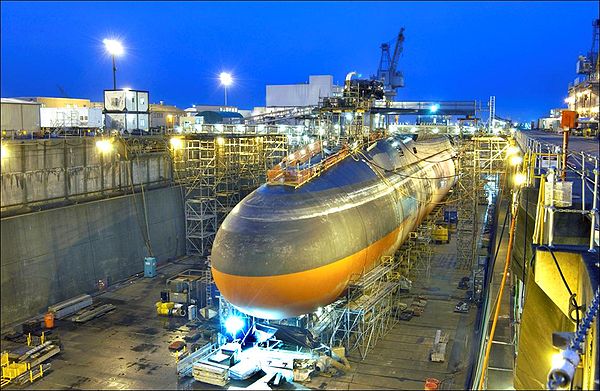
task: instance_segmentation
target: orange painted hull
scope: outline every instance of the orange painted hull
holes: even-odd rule
[[[362,158],[345,159],[299,188],[293,188],[266,184],[251,193],[235,207],[223,222],[216,235],[211,255],[212,271],[216,285],[225,299],[245,314],[266,319],[284,319],[310,313],[335,301],[345,290],[351,280],[358,278],[377,264],[383,255],[391,255],[452,186],[455,173],[451,143],[447,140],[426,140],[420,143],[398,138],[381,139],[364,151],[363,156],[371,155],[374,163],[388,171],[384,174]]]
[[[293,317],[308,313],[319,307],[324,306],[336,300],[348,285],[350,278],[357,276],[372,268],[382,256],[392,253],[397,247],[399,241],[404,241],[403,225],[363,250],[335,262],[313,269],[295,273],[271,276],[242,276],[227,274],[212,268],[213,277],[221,293],[236,307],[243,312],[259,318],[270,319],[279,319]]]

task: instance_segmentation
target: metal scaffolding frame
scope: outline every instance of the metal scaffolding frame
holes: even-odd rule
[[[380,264],[357,280],[349,285],[345,302],[335,309],[336,320],[330,340],[330,346],[344,346],[348,354],[356,350],[363,360],[369,351],[397,322],[396,311],[400,284],[395,271],[398,265],[394,257],[383,257]]]
[[[240,201],[240,188],[239,165],[240,158],[239,143],[239,138],[230,136],[216,136],[216,146],[215,159],[216,163],[215,180],[215,196],[217,203],[217,222],[219,226],[226,216]]]
[[[458,221],[457,222],[457,265],[460,269],[470,271],[473,267],[474,261],[476,257],[477,209],[477,205],[480,189],[479,172],[475,163],[475,154],[474,143],[469,140],[461,140],[459,145],[458,166],[458,180],[455,189],[456,205]]]
[[[501,173],[505,170],[506,155],[509,144],[507,138],[495,136],[477,136],[472,138],[474,145],[474,152],[475,164],[478,169],[480,174],[488,174],[488,175]]]
[[[266,170],[271,168],[280,163],[282,159],[288,155],[289,141],[288,136],[284,134],[268,134],[263,137],[263,145],[264,169],[261,175],[266,175]]]
[[[509,146],[508,138],[497,136],[474,136],[470,139],[459,139],[458,180],[453,196],[458,215],[457,232],[457,264],[462,270],[471,271],[477,266],[477,244],[478,230],[477,209],[480,198],[485,195],[484,191],[486,183],[494,182],[496,190],[499,185],[499,174],[505,171],[506,163],[506,152]]]
[[[172,147],[174,177],[176,182],[183,186],[185,195],[184,203],[186,230],[186,255],[209,256],[218,227],[230,211],[239,203],[241,199],[265,181],[267,169],[278,163],[288,154],[288,137],[284,134],[259,134],[219,133],[217,134],[187,134],[181,137],[181,145],[176,148]]]

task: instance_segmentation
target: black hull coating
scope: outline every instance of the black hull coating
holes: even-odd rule
[[[216,236],[211,257],[213,270],[221,275],[247,277],[267,277],[291,275],[321,268],[344,259],[349,259],[368,248],[376,249],[384,245],[386,254],[395,251],[433,206],[442,199],[454,183],[455,168],[452,156],[454,150],[448,139],[440,138],[416,142],[397,138],[378,141],[360,154],[354,154],[297,189],[287,186],[263,185],[242,200],[225,219]],[[226,283],[216,277],[217,285],[226,298],[236,306],[236,298],[227,297]],[[374,259],[362,261],[362,273],[374,266]],[[252,309],[240,303],[239,308],[252,314]],[[349,277],[335,286],[347,285]]]

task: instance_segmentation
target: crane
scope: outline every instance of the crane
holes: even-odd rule
[[[403,73],[397,69],[400,56],[403,50],[404,34],[404,28],[402,26],[395,41],[394,51],[392,56],[390,56],[390,43],[385,43],[381,44],[381,57],[377,74],[375,78],[384,83],[385,97],[391,100],[396,96],[396,89],[404,86],[404,80]]]
[[[598,51],[598,44],[600,40],[600,19],[595,19],[592,24],[592,46],[590,50],[586,56],[579,56],[577,64],[577,73],[579,74],[586,75],[587,78],[598,71],[598,64],[599,60]]]
[[[56,84],[58,85],[56,85],[60,92],[62,96],[62,97],[67,98],[69,97],[66,92],[64,88],[60,85]]]

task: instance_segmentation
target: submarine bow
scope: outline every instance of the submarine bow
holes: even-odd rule
[[[430,211],[444,197],[455,182],[454,150],[448,138],[439,138],[420,141],[399,137],[377,140],[364,150],[356,151],[303,185],[298,187],[264,184],[241,201],[224,220],[216,235],[211,256],[213,278],[221,294],[233,305],[246,314],[265,319],[282,319],[306,314],[335,301],[353,279],[373,268],[382,256],[392,254]]]

